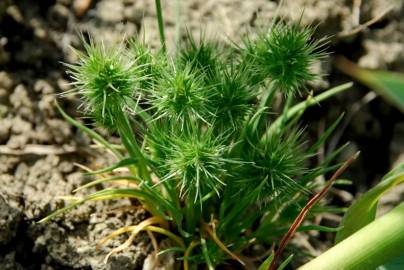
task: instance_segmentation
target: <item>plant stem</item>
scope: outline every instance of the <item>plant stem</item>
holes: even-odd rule
[[[159,0],[155,0],[156,10],[157,17],[159,30],[160,37],[160,41],[162,46],[163,51],[166,52],[166,45],[164,29],[164,24],[162,10],[161,5],[161,1]]]
[[[185,211],[186,229],[188,233],[193,234],[195,233],[195,229],[198,221],[199,221],[201,212],[199,207],[195,204],[195,200],[192,196],[188,196],[186,200]]]
[[[269,86],[269,88],[265,90],[261,98],[259,107],[258,109],[269,106],[270,102],[271,103],[275,93],[277,89],[277,87],[275,83],[273,81]]]
[[[151,180],[150,174],[147,169],[146,161],[136,141],[136,139],[133,133],[132,127],[130,125],[126,115],[122,111],[116,115],[117,123],[117,129],[123,143],[128,152],[131,157],[138,160],[139,176],[143,179],[150,182]]]
[[[181,23],[182,25],[181,18],[181,0],[176,0],[176,11],[175,9],[176,17],[176,23],[175,36],[175,40],[177,48],[181,47],[180,46],[181,36]]]
[[[382,217],[376,220],[355,233],[338,244],[321,255],[298,269],[299,270],[319,270],[323,269],[332,270],[364,270],[373,269],[399,256],[402,256],[404,251],[404,203],[401,204]]]
[[[288,112],[293,100],[293,95],[289,94],[285,103],[283,112],[281,118],[281,123],[279,129],[280,130],[282,130],[285,126],[286,125]]]
[[[296,115],[307,109],[307,108],[317,104],[322,101],[327,99],[333,96],[338,93],[342,92],[350,88],[354,84],[350,83],[346,83],[330,89],[314,97],[309,98],[305,101],[299,103],[294,106],[288,110],[286,116],[279,117],[272,125],[270,125],[261,138],[261,142],[265,141],[273,132],[277,131],[282,122],[283,121],[287,121]],[[284,119],[286,120],[281,120]]]

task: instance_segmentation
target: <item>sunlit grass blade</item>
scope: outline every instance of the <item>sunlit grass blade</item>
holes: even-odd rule
[[[209,251],[207,247],[205,238],[201,237],[200,241],[202,248],[202,253],[205,259],[206,264],[208,269],[210,270],[214,270],[214,268],[213,264],[209,255]]]
[[[387,214],[375,220],[343,240],[338,244],[298,269],[299,270],[338,270],[342,269],[353,270],[363,270],[374,269],[379,266],[403,255],[404,245],[404,203],[402,203]]]
[[[107,173],[111,173],[115,170],[119,168],[126,167],[130,165],[133,165],[138,163],[138,160],[137,160],[133,158],[125,158],[127,159],[122,159],[118,162],[114,164],[111,166],[97,170],[85,173],[85,175],[93,175]]]
[[[104,200],[120,198],[135,198],[140,200],[151,199],[149,194],[148,194],[143,191],[131,189],[106,189],[91,194],[84,197],[84,198],[80,199],[75,202],[70,204],[63,208],[57,210],[50,214],[46,217],[40,220],[39,223],[43,223],[52,219],[88,201]]]
[[[258,270],[267,270],[272,262],[272,261],[274,257],[274,252],[272,252],[270,256],[259,266]]]
[[[159,224],[164,224],[164,220],[158,217],[153,217],[146,219],[139,223],[140,224],[129,226],[123,227],[113,232],[99,241],[96,248],[100,248],[103,244],[104,245],[109,241],[118,236],[125,233],[130,232],[136,231],[137,233],[149,226],[151,225],[161,223]]]
[[[232,258],[237,261],[242,265],[245,265],[245,263],[235,254],[229,250],[223,242],[219,239],[214,231],[206,224],[204,224],[204,229],[216,244],[226,253]]]
[[[285,269],[286,266],[290,263],[294,256],[292,253],[288,258],[281,263],[277,269],[277,270],[281,270]]]
[[[192,253],[193,249],[200,244],[200,242],[195,240],[193,240],[186,249],[186,250],[184,254],[183,264],[184,270],[189,270],[189,258]]]
[[[126,232],[131,232],[131,234],[128,240],[124,243],[121,245],[111,250],[107,255],[104,260],[104,263],[108,263],[107,262],[110,256],[127,248],[131,245],[134,239],[141,231],[146,229],[149,226],[153,224],[160,223],[165,223],[163,222],[165,221],[158,217],[152,217],[142,221],[142,222],[136,225],[119,229],[108,236],[104,238],[99,242],[97,246],[99,247],[104,244],[108,241],[117,236]]]
[[[98,179],[90,182],[86,184],[79,187],[72,191],[72,192],[76,193],[75,192],[88,188],[104,183],[109,182],[120,181],[124,180],[132,183],[137,185],[143,181],[139,178],[134,176],[126,175],[121,175],[123,176],[117,175],[119,176],[114,176]]]

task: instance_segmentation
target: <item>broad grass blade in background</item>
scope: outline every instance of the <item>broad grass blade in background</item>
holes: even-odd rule
[[[381,197],[384,194],[392,188],[397,185],[404,182],[404,162],[395,168],[389,173],[383,177],[382,181],[363,195],[355,202],[351,206],[348,210],[343,219],[340,226],[343,228],[337,232],[335,243],[339,243],[340,242],[371,222],[376,218],[376,214],[378,202]]]
[[[404,74],[386,71],[373,70],[369,70],[361,68],[355,64],[346,59],[341,57],[337,60],[337,65],[340,70],[356,79],[366,85],[370,88],[374,90],[387,101],[396,107],[402,112],[404,113]]]

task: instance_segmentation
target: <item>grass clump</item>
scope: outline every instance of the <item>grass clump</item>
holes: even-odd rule
[[[250,246],[257,243],[269,246],[279,241],[279,232],[287,230],[317,184],[315,178],[334,168],[331,163],[335,153],[318,166],[311,168],[312,158],[339,122],[340,117],[312,147],[304,143],[304,130],[300,127],[299,119],[305,109],[351,86],[347,84],[325,92],[318,99],[311,97],[296,105],[295,94],[303,95],[306,83],[318,76],[311,71],[311,64],[324,56],[322,42],[312,41],[312,28],[276,22],[265,34],[261,33],[254,39],[245,39],[243,46],[226,50],[224,46],[204,40],[196,41],[188,34],[188,40],[174,56],[165,55],[164,50],[153,54],[142,41],[131,40],[128,47],[109,47],[91,42],[85,45],[86,53],[79,53],[79,63],[69,66],[76,92],[81,96],[85,110],[98,124],[119,135],[126,151],[119,151],[94,132],[66,116],[70,122],[82,129],[115,153],[119,160],[115,166],[102,170],[102,174],[109,173],[110,177],[98,179],[84,187],[125,179],[136,184],[138,188],[105,188],[48,216],[45,221],[85,201],[126,198],[137,198],[150,213],[150,218],[138,225],[119,230],[113,236],[123,233],[131,233],[128,244],[140,230],[147,230],[165,235],[173,240],[173,250],[178,251],[178,262],[188,269],[204,265],[212,269],[233,259],[245,265]],[[128,168],[127,175],[114,176],[113,170],[124,166]],[[283,101],[284,109],[275,109],[279,100]]]

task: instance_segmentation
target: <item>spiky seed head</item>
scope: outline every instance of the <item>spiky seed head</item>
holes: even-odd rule
[[[218,43],[211,41],[207,41],[203,34],[200,35],[199,42],[196,41],[190,33],[187,33],[187,37],[185,42],[185,46],[179,51],[179,60],[182,65],[189,65],[192,71],[204,76],[206,82],[208,82],[215,77],[217,68],[221,65],[220,56],[220,51]]]
[[[315,79],[318,75],[312,71],[312,64],[325,56],[324,50],[325,40],[312,41],[313,29],[309,27],[302,27],[297,24],[292,25],[281,23],[277,23],[271,28],[267,34],[260,34],[254,46],[249,46],[249,49],[257,59],[257,63],[262,69],[262,73],[276,83],[277,87],[287,95],[301,94],[302,90],[304,90],[307,82]]]
[[[151,95],[150,102],[155,110],[156,111],[155,118],[160,118],[165,117],[179,121],[179,125],[183,126],[184,124],[194,120],[198,120],[206,121],[205,119],[206,115],[210,113],[211,109],[208,102],[211,94],[211,90],[203,84],[202,77],[194,72],[189,65],[182,68],[173,65],[172,67],[164,71],[161,78],[158,82],[156,89],[152,90]]]
[[[140,89],[145,92],[146,92],[153,88],[161,77],[161,73],[167,66],[167,57],[163,51],[158,51],[153,54],[150,49],[144,41],[137,38],[129,39],[129,52],[131,56],[135,61],[138,67],[140,72],[144,79],[140,81]]]
[[[143,90],[152,88],[154,82],[157,74],[156,70],[156,66],[154,64],[154,57],[150,50],[147,47],[145,43],[137,39],[131,39],[129,42],[129,52],[133,57],[135,59],[138,66],[142,67],[141,72],[141,74],[145,79],[140,82],[140,88]]]
[[[259,90],[255,87],[249,85],[248,72],[245,72],[245,69],[232,65],[227,69],[219,70],[218,82],[214,86],[215,93],[211,101],[215,110],[214,121],[212,121],[219,132],[223,132],[227,130],[237,130],[242,124],[245,119],[245,117],[251,113],[253,109],[253,102]]]
[[[179,131],[174,134],[165,134],[166,138],[162,140],[167,144],[157,146],[166,150],[164,155],[165,161],[160,167],[165,174],[162,181],[176,181],[180,189],[181,196],[191,196],[195,201],[199,200],[209,192],[214,191],[218,194],[220,189],[224,185],[223,176],[227,174],[225,166],[228,161],[224,156],[227,150],[220,137],[214,136],[211,129],[205,130],[198,128],[197,130],[189,131]]]
[[[303,150],[303,144],[301,138],[302,131],[290,131],[288,134],[284,133],[275,133],[269,137],[266,141],[255,145],[250,145],[249,150],[245,151],[243,159],[246,163],[241,169],[239,176],[240,180],[236,181],[243,187],[250,190],[258,187],[261,190],[258,193],[257,202],[264,203],[271,201],[275,202],[286,194],[290,194],[296,191],[301,191],[305,188],[297,182],[297,178],[302,175],[307,171],[305,167],[308,157]]]
[[[139,82],[144,79],[141,71],[143,67],[139,67],[135,61],[129,57],[122,45],[107,47],[102,43],[96,44],[92,41],[85,44],[85,53],[77,52],[80,61],[74,65],[68,65],[70,73],[73,79],[74,91],[82,95],[85,112],[94,118],[97,123],[111,130],[115,130],[115,118],[118,113],[130,110],[136,106],[135,97],[138,91]]]

